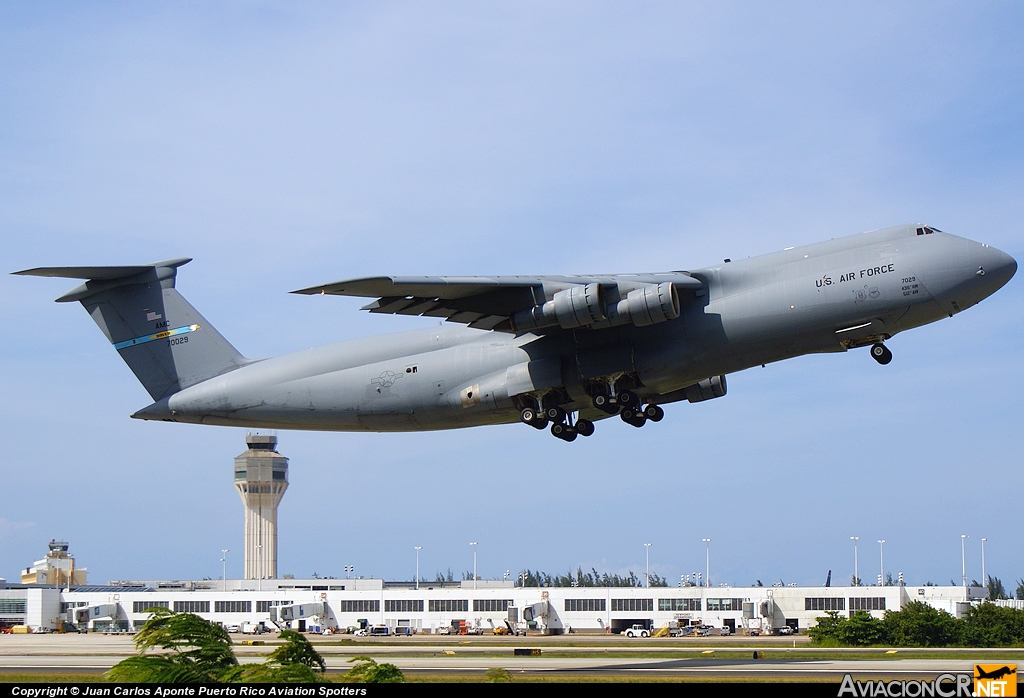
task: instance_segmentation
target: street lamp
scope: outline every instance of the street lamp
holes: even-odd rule
[[[419,552],[422,548],[422,546],[415,546],[416,556],[416,562],[415,585],[415,589],[418,590],[419,588]]]
[[[885,582],[884,569],[884,561],[883,548],[885,540],[881,538],[878,542],[880,546],[880,568],[879,585],[883,587]]]
[[[649,564],[649,549],[652,544],[650,543],[644,543],[646,555],[646,585],[649,589],[650,585]]]
[[[231,552],[225,549],[220,552],[220,560],[224,565],[224,575],[222,578],[224,581],[224,591],[227,592],[227,554]],[[985,566],[984,559],[985,557],[983,553],[981,566],[984,567]]]
[[[705,538],[701,540],[706,543],[706,563],[705,582],[705,586],[710,586],[709,563],[709,544],[711,540],[710,538]]]
[[[857,550],[859,538],[858,536],[854,536],[850,538],[854,542],[855,546],[855,564],[854,585],[859,587],[860,583],[859,575],[858,556],[858,550]]]
[[[962,583],[965,588],[967,587],[966,571],[965,564],[965,539],[969,537],[965,534],[961,535],[962,553]]]
[[[477,585],[476,578],[477,580],[477,542],[471,542],[470,544],[473,548],[473,579],[474,583],[473,588],[476,589]]]
[[[989,586],[985,568],[985,543],[988,539],[983,537],[981,540],[982,546],[982,580],[983,586],[987,587]]]

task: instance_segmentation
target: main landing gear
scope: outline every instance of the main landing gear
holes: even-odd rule
[[[537,429],[543,429],[550,426],[551,435],[568,442],[572,442],[579,436],[590,437],[595,431],[594,422],[588,419],[575,417],[576,412],[567,412],[565,408],[547,401],[551,399],[550,395],[543,400],[523,408],[520,413],[521,422]],[[625,389],[616,391],[614,385],[609,385],[607,391],[593,394],[592,403],[594,407],[610,415],[618,414],[623,421],[635,427],[641,427],[649,421],[660,422],[665,416],[664,409],[655,404],[642,405],[640,398],[633,392]]]
[[[658,422],[662,420],[664,416],[664,410],[658,405],[649,404],[642,409],[624,407],[620,413],[620,418],[626,423],[638,428],[644,426],[647,421]]]
[[[880,342],[878,342],[871,346],[870,353],[873,359],[882,365],[886,365],[891,362],[893,356],[891,351]]]
[[[626,423],[636,427],[641,427],[649,421],[658,422],[664,418],[664,411],[659,405],[651,404],[642,407],[639,397],[633,392],[629,390],[620,390],[615,393],[599,393],[593,397],[593,406],[609,414],[619,414],[621,419]]]
[[[550,406],[541,411],[531,407],[524,408],[521,412],[521,421],[537,429],[543,429],[551,422],[550,432],[553,436],[568,442],[572,442],[579,436],[590,437],[595,431],[595,427],[592,421],[585,419],[577,419],[573,421],[572,416],[559,406]]]

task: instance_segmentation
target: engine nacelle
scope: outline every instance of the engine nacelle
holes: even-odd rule
[[[684,389],[684,393],[686,398],[689,402],[694,403],[725,396],[727,392],[727,387],[726,378],[723,374],[705,379],[696,384],[689,386]]]
[[[607,305],[605,287],[598,283],[576,286],[555,293],[552,299],[541,305],[515,313],[511,319],[511,325],[517,331],[527,331],[557,325],[566,330],[592,326],[601,327],[615,326],[630,323],[642,327],[678,318],[680,314],[680,303],[677,288],[671,281],[658,284],[647,284],[631,291],[618,301]]]
[[[608,316],[610,324],[615,325],[631,322],[637,326],[646,326],[678,318],[680,313],[680,303],[676,287],[670,281],[657,284],[645,285],[628,293],[625,298],[609,308]]]
[[[604,312],[606,304],[604,291],[601,284],[592,283],[584,286],[575,286],[555,293],[552,300],[533,308],[515,313],[512,318],[512,325],[518,331],[537,329],[557,324],[564,329],[572,329],[588,326],[605,319]]]

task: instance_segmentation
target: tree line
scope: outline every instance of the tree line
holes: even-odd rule
[[[584,572],[580,566],[576,572],[569,571],[562,575],[552,575],[545,572],[526,569],[521,572],[516,581],[518,586],[529,587],[641,587],[645,586],[645,579],[631,571],[626,575],[599,573],[593,567],[590,572]],[[655,573],[650,573],[650,587],[667,587],[667,580]]]
[[[998,606],[988,602],[971,606],[963,619],[919,601],[907,603],[900,611],[885,611],[883,618],[877,618],[865,611],[857,611],[847,618],[834,611],[816,619],[818,624],[807,631],[814,644],[820,646],[884,646],[907,647],[1005,647],[1024,646],[1024,610]]]

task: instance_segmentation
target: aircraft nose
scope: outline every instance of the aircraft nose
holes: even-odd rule
[[[1017,263],[1013,257],[993,247],[984,246],[979,256],[976,276],[981,277],[986,287],[986,296],[990,295],[1006,284],[1015,274],[1017,269]]]

